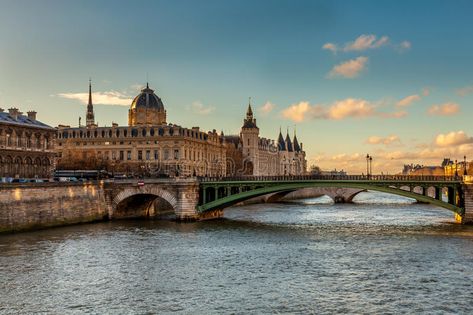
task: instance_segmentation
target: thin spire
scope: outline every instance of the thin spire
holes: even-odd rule
[[[89,76],[89,98],[88,105],[92,105],[92,98],[91,83],[91,79]]]

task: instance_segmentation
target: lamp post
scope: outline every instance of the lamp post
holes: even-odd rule
[[[464,170],[463,175],[466,176],[467,174],[467,167],[466,158],[466,154],[464,157]]]
[[[456,159],[455,161],[455,177],[458,177],[458,166],[457,168],[458,164],[457,165],[458,161]]]
[[[369,162],[370,166],[369,168],[370,172],[370,178],[372,174],[372,162],[373,158],[374,157],[370,156],[369,160],[370,164]]]
[[[369,173],[369,161],[370,157],[368,153],[366,156],[367,166],[367,175],[368,179],[370,174]]]

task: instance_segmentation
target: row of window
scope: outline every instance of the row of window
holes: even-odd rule
[[[77,138],[97,138],[128,137],[165,136],[165,129],[161,128],[156,129],[152,128],[148,130],[144,128],[140,129],[133,128],[130,132],[126,129],[116,129],[114,133],[111,129],[98,131],[100,130],[81,130],[65,131],[59,132],[58,136],[60,139]],[[204,133],[198,132],[192,130],[177,128],[168,128],[168,135],[172,136],[176,135],[181,136],[185,136],[190,137],[201,140],[208,140],[208,135]]]
[[[160,160],[160,154],[159,150],[137,150],[135,158],[133,158],[131,150],[122,150],[118,151],[111,151],[111,160],[118,160],[122,161],[135,159],[141,161],[142,160]],[[162,155],[163,160],[178,160],[181,158],[179,149],[164,149]],[[197,151],[190,151],[184,150],[184,159],[189,159],[194,161],[199,160],[204,157],[203,152]],[[109,159],[110,157],[109,151],[97,151],[97,155],[102,158]],[[217,155],[208,153],[208,157],[210,161],[217,160]]]

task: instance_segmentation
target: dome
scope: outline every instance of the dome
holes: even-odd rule
[[[164,112],[164,106],[160,98],[155,94],[153,90],[149,88],[148,83],[146,87],[147,88],[142,89],[140,94],[136,96],[133,100],[131,105],[131,109],[143,108],[150,109],[156,109],[156,110]]]

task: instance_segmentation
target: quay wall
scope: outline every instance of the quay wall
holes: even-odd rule
[[[11,232],[82,223],[104,220],[108,219],[108,209],[102,183],[75,183],[62,182],[58,183],[0,184],[0,233],[5,232]]]

